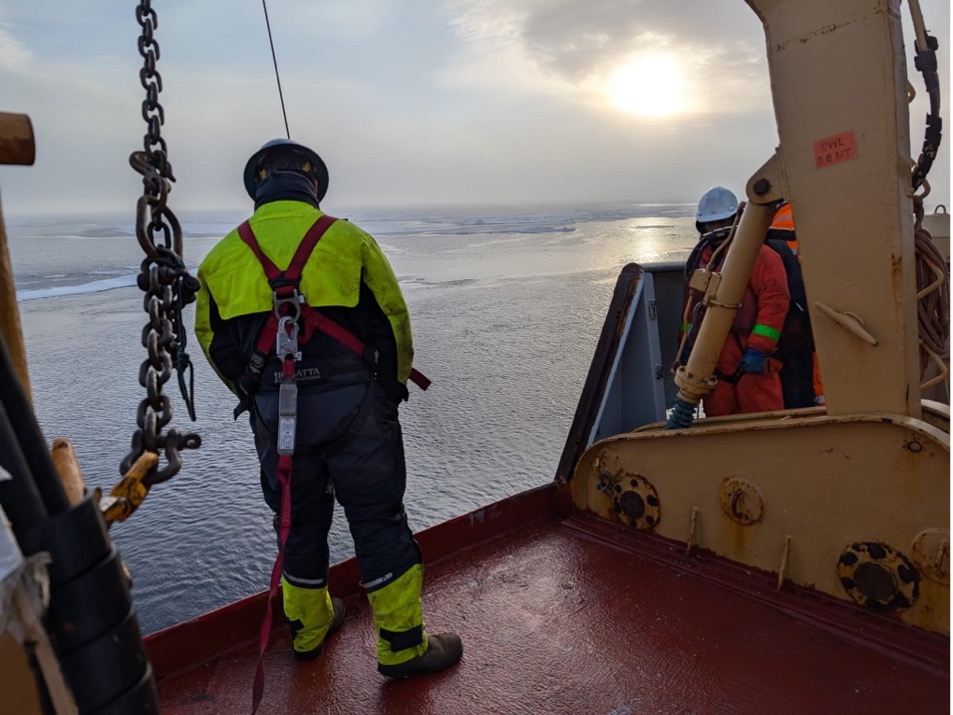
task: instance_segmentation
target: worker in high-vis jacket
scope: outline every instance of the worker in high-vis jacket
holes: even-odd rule
[[[780,255],[766,245],[762,245],[732,325],[715,367],[716,386],[703,400],[705,415],[712,416],[784,410],[784,400],[780,378],[781,362],[776,356],[776,349],[789,307],[790,297],[784,265]],[[688,261],[690,270],[708,267],[712,270],[720,270],[727,252],[724,243],[739,211],[737,197],[725,187],[713,187],[702,196],[696,214],[696,226],[702,237]],[[684,364],[694,342],[703,308],[695,309],[699,297],[688,293],[681,332],[688,334],[680,362]]]
[[[413,350],[409,313],[393,270],[375,240],[353,223],[324,214],[318,206],[328,190],[328,170],[318,154],[295,141],[271,140],[249,158],[244,174],[245,189],[256,204],[253,215],[214,246],[197,270],[201,289],[196,302],[195,333],[213,369],[239,400],[236,416],[247,409],[261,466],[260,482],[265,501],[275,514],[284,612],[292,628],[294,656],[305,661],[319,655],[327,637],[341,627],[345,618],[344,602],[329,595],[329,534],[335,498],[343,508],[354,540],[362,581],[376,621],[378,672],[395,679],[444,669],[460,660],[463,643],[456,634],[429,635],[424,628],[421,599],[423,572],[421,553],[408,525],[403,503],[406,479],[404,453],[397,406],[408,397],[409,377],[426,389],[426,380],[412,368]]]

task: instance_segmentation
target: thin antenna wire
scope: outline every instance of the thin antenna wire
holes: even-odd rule
[[[262,0],[263,7],[271,50],[275,71],[276,79],[287,138],[290,140],[290,133],[280,80],[275,52],[267,9],[266,0]]]

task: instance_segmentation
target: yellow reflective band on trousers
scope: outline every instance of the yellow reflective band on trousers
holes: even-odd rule
[[[294,650],[301,653],[312,651],[322,643],[333,621],[333,607],[327,587],[315,589],[295,586],[282,577],[283,608],[288,621],[293,624],[298,620],[301,624],[301,628],[292,627]]]
[[[423,638],[419,645],[398,651],[392,651],[390,642],[380,637],[380,629],[400,633],[423,625],[421,597],[423,578],[423,568],[421,564],[416,564],[407,571],[385,587],[367,594],[373,612],[378,635],[377,650],[379,663],[386,665],[397,665],[408,661],[426,652],[428,645],[428,638],[424,629]]]

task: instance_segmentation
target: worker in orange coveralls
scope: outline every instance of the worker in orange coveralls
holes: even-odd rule
[[[769,247],[762,245],[755,263],[739,309],[716,365],[715,375],[718,379],[714,390],[702,399],[706,416],[714,416],[780,410],[785,407],[779,372],[782,364],[774,355],[790,302],[786,273],[781,257]],[[701,197],[695,221],[702,238],[689,260],[700,268],[708,266],[715,254],[714,270],[720,270],[727,250],[716,251],[727,237],[738,210],[738,203],[734,193],[723,187],[713,187]],[[699,322],[696,317],[695,324],[683,322],[682,331],[690,333],[685,347],[690,350]],[[690,308],[684,315],[692,316]]]
[[[796,236],[792,208],[790,202],[784,201],[778,207],[768,232],[768,241],[775,239],[784,241],[800,263],[800,255],[798,242]],[[813,338],[810,336],[811,350],[811,375],[812,403],[820,405],[825,405],[823,385],[816,353],[813,349]],[[804,364],[797,367],[802,380],[805,379],[806,359]],[[808,332],[810,331],[810,323],[806,311],[806,298],[803,309]],[[794,406],[800,407],[807,406],[803,402]],[[795,288],[791,284],[792,301]],[[800,393],[807,393],[803,388]],[[785,405],[789,408],[793,405]]]

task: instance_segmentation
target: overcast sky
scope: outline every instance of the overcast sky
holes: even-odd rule
[[[317,149],[330,167],[331,183],[325,206],[361,207],[588,202],[694,202],[709,185],[726,184],[740,193],[748,176],[772,154],[777,143],[760,22],[743,0],[271,0],[269,11],[292,137]],[[141,191],[141,180],[128,165],[128,153],[142,146],[144,128],[134,1],[0,0],[0,110],[30,114],[38,142],[35,167],[0,167],[0,188],[6,213],[130,210]],[[169,200],[174,210],[247,208],[240,174],[247,157],[265,140],[285,135],[260,0],[156,0],[165,122],[163,132],[177,180]],[[949,200],[949,0],[921,0],[928,28],[940,40],[945,134],[928,205]],[[911,78],[921,95],[912,109],[915,153],[919,152],[925,108],[919,74]],[[908,34],[908,64],[912,71],[912,36]]]

